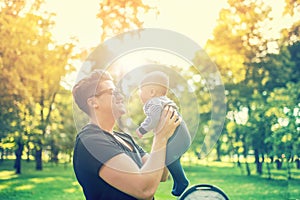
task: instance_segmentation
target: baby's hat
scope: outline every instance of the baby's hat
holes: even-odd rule
[[[147,74],[146,75],[142,80],[140,84],[140,87],[150,84],[155,84],[163,86],[167,88],[169,87],[169,78],[164,72],[158,71],[154,71]]]

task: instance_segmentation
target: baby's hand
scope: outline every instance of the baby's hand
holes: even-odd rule
[[[138,128],[136,129],[136,133],[140,139],[141,138],[143,137],[143,134],[140,133]]]

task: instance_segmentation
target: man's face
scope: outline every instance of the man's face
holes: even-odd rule
[[[102,82],[99,84],[100,91],[97,93],[100,94],[95,96],[97,96],[99,105],[104,113],[103,114],[107,113],[112,114],[113,114],[114,118],[117,119],[123,115],[126,111],[125,104],[124,106],[123,100],[124,100],[122,95],[117,91],[115,86],[113,82],[111,80],[107,80]]]

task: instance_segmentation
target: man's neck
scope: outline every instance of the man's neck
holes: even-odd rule
[[[93,118],[92,117],[91,122],[94,124],[98,126],[103,130],[112,134],[113,133],[113,129],[115,122],[115,120],[113,119],[105,118],[107,119],[97,118],[98,119]]]

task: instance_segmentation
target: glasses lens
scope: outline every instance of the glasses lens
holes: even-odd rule
[[[94,95],[95,96],[100,96],[104,94],[109,94],[117,97],[122,96],[124,95],[118,90],[108,89],[106,90],[100,91],[100,92]]]

